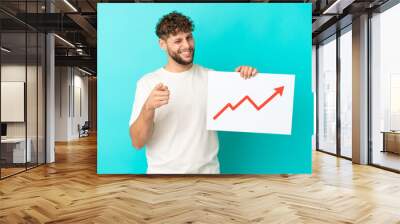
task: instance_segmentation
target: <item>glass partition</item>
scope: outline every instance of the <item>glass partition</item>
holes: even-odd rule
[[[0,11],[0,45],[1,49],[0,64],[0,91],[1,95],[0,100],[1,141],[0,148],[0,178],[4,178],[36,166],[45,163],[45,69],[45,60],[46,56],[45,47],[46,42],[45,38],[45,34],[31,26],[13,17],[13,15],[22,16],[26,13],[43,13],[45,9],[44,6],[45,1],[0,1],[0,7],[15,11],[9,15]]]
[[[4,33],[1,34],[1,82],[1,103],[0,107],[1,113],[2,136],[1,139],[1,172],[2,178],[26,170],[26,162],[31,162],[31,152],[28,147],[27,151],[26,130],[27,126],[26,117],[26,77],[27,73],[26,58],[27,54],[26,49],[26,32]]]

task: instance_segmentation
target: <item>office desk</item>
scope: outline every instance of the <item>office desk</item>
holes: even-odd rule
[[[27,138],[27,143],[26,152],[25,149],[25,138],[8,138],[4,139],[1,139],[1,153],[2,159],[6,159],[6,163],[20,163],[31,162],[31,148],[32,142],[30,138]],[[27,161],[24,160],[27,159]]]
[[[380,133],[383,133],[383,148],[382,152],[390,152],[398,154],[400,154],[400,131],[384,131]]]

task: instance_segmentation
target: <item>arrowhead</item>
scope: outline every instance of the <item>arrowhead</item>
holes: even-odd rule
[[[281,95],[282,96],[284,88],[284,86],[280,86],[280,87],[275,88],[275,92]]]

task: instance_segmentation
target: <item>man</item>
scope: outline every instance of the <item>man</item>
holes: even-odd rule
[[[193,64],[194,52],[194,39],[192,33],[194,26],[189,18],[177,12],[172,12],[162,17],[156,27],[156,33],[159,38],[159,45],[167,53],[168,61],[165,66],[142,77],[137,83],[136,93],[130,121],[130,134],[133,146],[138,149],[147,146],[146,154],[148,165],[147,174],[219,174],[219,164],[217,156],[219,146],[216,131],[207,131],[206,126],[207,78],[209,69]],[[256,75],[257,70],[248,66],[239,66],[234,70],[240,73],[242,77],[246,79]]]

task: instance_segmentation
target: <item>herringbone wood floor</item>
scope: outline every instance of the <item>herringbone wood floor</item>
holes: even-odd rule
[[[351,162],[318,152],[313,153],[313,175],[271,175],[189,176],[162,176],[96,175],[96,137],[89,137],[75,142],[56,144],[56,163],[40,167],[4,180],[0,181],[0,223],[180,223],[374,223],[400,223],[400,175],[368,166],[353,165]]]

